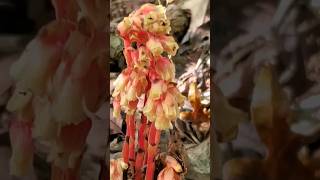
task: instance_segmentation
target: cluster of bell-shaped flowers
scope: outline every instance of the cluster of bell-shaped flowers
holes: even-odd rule
[[[175,76],[175,67],[170,57],[175,55],[178,49],[178,45],[172,36],[168,35],[170,31],[170,23],[165,14],[165,9],[162,5],[145,4],[139,9],[123,19],[118,26],[118,31],[124,42],[124,53],[127,66],[114,82],[115,88],[113,94],[114,116],[119,118],[121,109],[130,114],[135,112],[139,100],[143,100],[142,96],[146,95],[147,100],[143,110],[149,121],[156,121],[156,128],[162,130],[167,129],[172,126],[170,122],[175,120],[179,113],[179,106],[183,103],[184,98],[176,87],[174,82]]]
[[[165,7],[159,5],[149,4],[145,4],[125,18],[119,23],[117,28],[120,36],[124,43],[124,47],[123,51],[126,61],[127,66],[121,73],[114,82],[113,103],[113,114],[116,118],[120,118],[120,112],[124,111],[126,115],[127,133],[123,148],[123,160],[133,172],[136,179],[142,179],[142,168],[145,163],[147,166],[146,179],[153,179],[154,165],[154,158],[157,153],[157,146],[159,142],[161,130],[172,128],[172,122],[175,121],[179,114],[179,108],[183,103],[185,98],[178,90],[175,84],[175,66],[170,57],[176,55],[178,49],[178,45],[173,37],[169,35],[170,29],[170,21],[166,18]],[[135,134],[139,124],[138,137],[138,149],[135,145]],[[140,122],[134,118],[137,113],[141,115]],[[134,170],[131,169],[135,166]]]

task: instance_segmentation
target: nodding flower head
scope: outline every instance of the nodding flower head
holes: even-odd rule
[[[178,117],[179,111],[179,107],[183,103],[185,98],[180,93],[176,87],[172,84],[168,84],[168,85],[163,81],[157,81],[159,82],[152,83],[150,91],[148,95],[148,99],[145,106],[143,110],[144,113],[147,117],[149,121],[154,122],[155,122],[155,127],[160,130],[168,129],[172,127],[171,121],[176,121],[174,120]]]
[[[134,68],[130,75],[130,79],[126,87],[127,92],[126,97],[128,101],[134,101],[138,99],[144,92],[146,88],[147,85],[147,81],[145,72],[140,68]]]
[[[165,51],[170,55],[175,56],[179,47],[177,43],[173,37],[171,36],[162,36],[161,39],[161,43]]]
[[[170,59],[163,57],[159,57],[158,59],[157,57],[155,68],[154,68],[157,75],[158,75],[159,79],[162,79],[168,82],[170,82],[174,81],[175,75],[175,67],[173,63]]]
[[[118,24],[117,28],[121,36],[127,35],[128,34],[131,27],[133,23],[132,22],[130,18],[126,17],[122,20],[124,21],[122,21]]]
[[[156,56],[160,56],[163,52],[163,48],[162,45],[160,41],[152,37],[151,37],[146,44],[146,45],[148,49],[152,54],[152,55],[158,57]]]
[[[165,13],[165,9],[163,6],[151,4],[146,4],[136,11],[132,13],[127,17],[126,17],[119,23],[117,28],[121,36],[126,36],[130,34],[131,33],[135,34],[134,33],[133,31],[143,31],[155,34],[167,34],[171,31],[170,22],[166,17]]]
[[[135,68],[128,68],[123,71],[114,82],[115,89],[112,95],[115,98],[113,104],[115,109],[114,114],[115,117],[119,117],[120,111],[120,106],[122,106],[124,110],[128,113],[135,109],[139,97],[144,93],[147,86],[146,72],[141,68],[137,67]]]
[[[122,71],[122,72],[117,78],[114,82],[113,84],[115,87],[114,91],[112,95],[114,97],[118,96],[120,93],[124,91],[126,86],[128,82],[130,77],[129,78],[130,74],[130,69],[126,69]]]
[[[152,33],[159,34],[167,34],[171,31],[170,22],[166,17],[165,12],[165,8],[162,6],[156,6],[155,10],[154,10],[150,12],[144,16],[143,24],[144,30],[145,30]]]

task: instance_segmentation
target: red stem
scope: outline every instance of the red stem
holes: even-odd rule
[[[135,176],[136,180],[142,180],[143,178],[143,170],[142,172],[143,165],[147,164],[146,163],[146,159],[147,153],[146,154],[147,149],[147,145],[148,129],[148,122],[146,116],[145,117],[143,113],[141,115],[141,119],[140,128],[138,134],[138,149],[136,162],[135,167],[135,172],[136,172]],[[147,76],[148,85],[146,88],[146,92],[148,92],[150,88],[151,84],[148,77]],[[147,100],[147,93],[146,93],[144,101],[144,105],[146,104]]]
[[[126,164],[128,164],[129,160],[129,136],[130,138],[129,129],[129,115],[126,115],[126,134],[123,146],[122,153],[123,159]]]
[[[138,149],[137,156],[135,164],[135,179],[138,180],[142,180],[143,178],[142,168],[143,168],[146,148],[145,135],[145,131],[147,124],[147,118],[142,114],[141,118],[141,122],[138,134]]]
[[[149,132],[151,126],[151,122],[149,122],[147,121],[145,132],[144,137],[145,138],[144,141],[145,157],[144,160],[144,165],[148,164],[147,163],[148,152],[147,151],[148,146]]]
[[[134,167],[135,155],[135,122],[134,115],[130,115],[129,118],[129,162],[131,167]]]
[[[155,125],[154,121],[151,125],[149,132],[148,145],[148,149],[147,164],[147,168],[145,180],[153,180],[155,167],[155,157],[158,152],[158,145],[160,141],[160,130],[155,129]]]

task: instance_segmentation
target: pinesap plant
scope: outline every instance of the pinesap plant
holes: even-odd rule
[[[124,43],[124,47],[123,51],[127,66],[116,79],[114,83],[115,88],[113,94],[113,105],[114,109],[113,114],[116,118],[120,118],[120,112],[124,111],[126,115],[125,121],[127,128],[122,153],[122,168],[132,172],[134,179],[139,180],[144,178],[148,180],[154,179],[155,163],[155,157],[158,153],[158,147],[161,131],[174,127],[171,122],[175,121],[179,114],[179,108],[183,103],[185,98],[177,89],[175,81],[175,66],[171,59],[176,53],[178,49],[178,45],[173,37],[169,33],[171,29],[170,22],[167,18],[165,13],[166,9],[162,5],[144,4],[137,10],[131,13],[120,22],[117,27],[120,36]],[[111,173],[111,178],[117,179],[116,175]],[[144,175],[143,169],[146,165],[146,171]],[[135,138],[136,131],[139,135]]]

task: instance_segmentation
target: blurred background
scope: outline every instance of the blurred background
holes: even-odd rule
[[[12,85],[13,83],[9,75],[9,69],[11,64],[18,59],[28,42],[34,37],[41,26],[47,23],[54,18],[54,11],[52,6],[50,0],[1,0],[0,3],[0,73],[0,149],[0,179],[6,180],[13,179],[18,179],[9,176],[9,161],[11,154],[10,142],[9,139],[8,126],[10,114],[5,109],[6,104],[12,92]],[[46,163],[40,153],[35,158],[35,163],[40,170],[41,168],[42,174],[48,173],[46,175],[39,175],[39,179],[48,179],[50,168]],[[36,179],[35,172],[24,179]]]
[[[46,180],[50,178],[51,167],[47,160],[48,147],[44,144],[35,141],[36,151],[34,157],[33,169],[28,176],[21,178],[13,177],[9,175],[9,162],[11,154],[11,150],[8,129],[9,121],[12,116],[5,108],[9,98],[12,94],[13,88],[13,83],[11,78],[9,75],[9,70],[12,63],[16,61],[24,50],[27,44],[34,38],[41,27],[52,21],[55,17],[53,6],[50,0],[0,0],[0,180]],[[106,136],[105,138],[107,123],[106,121],[107,117],[105,107],[103,106],[98,112],[97,118],[101,117],[105,119],[93,120],[92,129],[88,136],[86,149],[81,169],[81,179],[96,180],[98,179],[101,167],[100,165],[104,158],[106,147]]]
[[[319,179],[320,161],[320,140],[319,136],[320,126],[320,61],[319,56],[320,0],[241,0],[237,1],[227,0],[214,0],[213,47],[212,51],[214,58],[213,71],[213,77],[217,88],[213,102],[217,102],[213,115],[216,123],[217,139],[218,143],[212,146],[220,147],[214,150],[216,165],[221,173],[216,174],[215,178],[228,180],[273,179]]]

